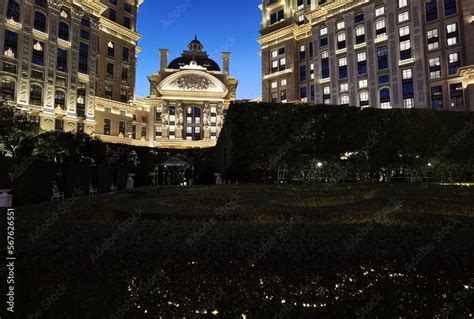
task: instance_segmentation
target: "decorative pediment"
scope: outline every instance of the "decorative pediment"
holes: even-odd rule
[[[199,94],[217,96],[222,98],[228,94],[228,89],[221,81],[214,76],[204,71],[193,69],[183,69],[168,77],[158,85],[159,92],[163,95],[171,94],[186,95]]]

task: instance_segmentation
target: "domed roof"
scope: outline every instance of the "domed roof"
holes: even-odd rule
[[[204,47],[200,41],[196,37],[188,44],[189,51],[184,51],[181,57],[175,59],[171,61],[167,68],[174,69],[179,69],[184,66],[189,65],[193,60],[200,66],[207,68],[208,71],[220,71],[220,67],[214,60],[210,59],[206,52],[202,51]]]
[[[173,69],[179,69],[184,66],[189,65],[193,60],[200,66],[207,68],[208,71],[220,71],[220,68],[218,64],[213,60],[207,57],[197,56],[183,56],[173,60],[168,66],[168,68]]]

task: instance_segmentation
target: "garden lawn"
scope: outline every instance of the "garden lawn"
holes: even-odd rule
[[[16,309],[20,316],[41,312],[41,318],[331,318],[339,317],[402,318],[442,317],[467,318],[474,316],[474,187],[394,183],[389,184],[285,185],[237,185],[155,189],[145,188],[109,195],[72,199],[16,209]]]

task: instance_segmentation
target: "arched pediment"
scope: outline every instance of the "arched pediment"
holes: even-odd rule
[[[169,95],[184,95],[189,96],[197,94],[207,96],[212,96],[222,98],[228,94],[228,89],[221,81],[214,76],[204,71],[196,70],[181,70],[171,75],[159,84],[158,87],[159,92],[164,96]]]

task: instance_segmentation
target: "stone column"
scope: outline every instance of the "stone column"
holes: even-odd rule
[[[223,73],[228,76],[230,73],[230,59],[231,53],[229,52],[222,52],[223,66]]]
[[[159,49],[160,55],[160,72],[164,72],[168,65],[168,61],[169,51],[168,49]]]
[[[70,56],[71,63],[70,74],[71,74],[70,78],[69,91],[70,89],[67,111],[67,117],[77,117],[76,108],[77,99],[78,77],[78,70],[79,52],[80,42],[79,37],[81,21],[83,16],[83,12],[78,10],[73,10],[70,11],[72,16],[71,23],[71,40],[72,48],[70,52],[71,58]],[[87,96],[86,97],[86,113],[88,105]],[[89,58],[90,56],[91,45],[89,45]],[[88,66],[90,71],[90,64]],[[88,95],[87,90],[86,91],[86,95]]]

